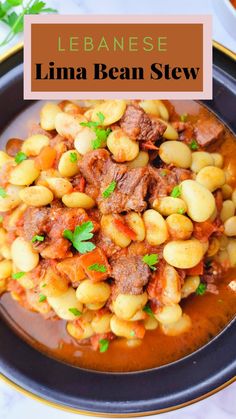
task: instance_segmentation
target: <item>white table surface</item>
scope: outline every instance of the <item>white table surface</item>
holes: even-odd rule
[[[144,2],[140,0],[52,0],[48,0],[47,4],[58,9],[60,14],[65,14],[98,13],[103,14],[107,13],[158,14],[213,14],[213,39],[221,43],[230,49],[236,52],[236,42],[228,33],[214,13],[212,2],[221,0],[145,0]],[[26,397],[15,390],[9,387],[4,383],[0,381],[0,419],[72,419],[75,417],[73,413],[67,413],[45,405]],[[160,417],[164,419],[236,419],[236,383],[235,383],[211,397],[188,407],[172,412],[154,416],[152,417]],[[0,34],[1,40],[6,32],[5,26],[0,24]],[[13,40],[10,47],[22,39],[20,36]],[[0,48],[0,55],[7,48]],[[80,419],[86,416],[77,415]]]

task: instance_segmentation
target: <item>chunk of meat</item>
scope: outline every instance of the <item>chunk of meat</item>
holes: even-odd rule
[[[125,169],[119,165],[112,163],[111,170],[108,171],[101,184],[101,194],[98,199],[98,202],[100,210],[103,214],[116,213],[133,210],[137,212],[141,212],[146,209],[147,204],[145,201],[145,197],[147,192],[149,173],[147,168],[137,168],[129,170]],[[105,190],[114,179],[116,183],[116,187],[113,193],[106,200],[102,195],[102,191]]]
[[[108,151],[100,149],[87,153],[80,162],[80,169],[87,182],[97,189],[97,200],[100,210],[103,214],[114,213],[119,213],[125,211],[134,210],[138,212],[143,211],[146,207],[146,203],[144,199],[146,195],[149,176],[148,168],[141,168],[129,169],[126,165],[114,163],[111,159]],[[116,181],[116,187],[113,193],[107,198],[103,197],[102,192],[109,186],[112,181]],[[92,197],[96,199],[95,194],[95,190]]]
[[[40,235],[45,233],[47,228],[47,223],[49,218],[50,210],[49,208],[44,208],[28,207],[24,213],[23,232],[24,236],[26,240],[31,241],[34,235]]]
[[[149,166],[150,182],[149,180],[148,190],[150,195],[149,199],[151,203],[158,197],[164,197],[170,195],[173,188],[184,180],[193,178],[192,177],[191,171],[187,169],[177,168],[176,167],[172,168],[154,168],[153,166]]]
[[[215,118],[200,118],[196,123],[194,129],[195,136],[198,143],[202,146],[207,146],[216,141],[222,139],[224,132],[224,128],[222,124],[218,122]]]
[[[67,229],[74,231],[75,227],[90,220],[90,218],[87,214],[84,209],[76,208],[55,207],[51,208],[41,208],[29,207],[24,214],[23,235],[27,241],[31,241],[34,235],[42,235],[46,236],[45,240],[39,243],[37,242],[34,243],[34,248],[41,253],[42,257],[55,259],[56,258],[62,259],[73,255],[69,251],[71,244],[69,241],[63,238],[63,232]],[[92,220],[94,227],[94,231],[98,231],[98,223]]]
[[[106,172],[107,163],[111,161],[109,152],[104,149],[99,149],[86,153],[83,157],[83,159],[79,161],[80,170],[87,182],[98,187],[100,187],[101,180]]]
[[[131,139],[141,141],[150,141],[154,142],[161,138],[166,128],[165,124],[158,120],[151,119],[143,110],[143,109],[137,106],[133,105],[128,105],[124,114],[120,122],[120,126]]]
[[[126,294],[140,294],[143,292],[143,288],[147,283],[149,279],[150,275],[150,270],[147,264],[145,264],[140,256],[120,256],[112,265],[112,271],[111,275],[115,280],[115,284],[117,289],[117,293]]]

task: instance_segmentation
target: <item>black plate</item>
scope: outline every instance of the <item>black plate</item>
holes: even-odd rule
[[[236,321],[231,322],[215,339],[194,353],[169,365],[147,371],[134,373],[102,373],[83,370],[61,363],[42,354],[28,345],[13,333],[4,321],[0,322],[0,370],[3,376],[28,392],[34,394],[47,401],[70,408],[99,413],[124,415],[157,412],[169,410],[181,405],[185,405],[213,392],[232,380],[236,373],[236,361],[235,357],[236,339]],[[236,106],[236,95],[235,64],[229,57],[214,48],[214,100],[203,102],[236,133],[236,126],[235,110]],[[31,103],[22,99],[22,63],[22,50],[3,63],[1,69],[3,74],[0,99],[3,106],[0,115],[2,129],[20,111]]]

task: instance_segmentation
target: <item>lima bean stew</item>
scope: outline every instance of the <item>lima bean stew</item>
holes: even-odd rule
[[[1,214],[0,243],[0,307],[4,318],[24,340],[46,354],[81,367],[107,371],[132,371],[156,367],[176,360],[192,352],[207,342],[218,333],[234,318],[236,310],[236,214],[236,144],[232,133],[205,108],[194,101],[174,101],[146,100],[140,101],[108,100],[79,102],[41,103],[40,115],[21,138],[11,137],[7,142],[5,151],[0,151],[0,210]],[[18,132],[12,123],[12,136]]]

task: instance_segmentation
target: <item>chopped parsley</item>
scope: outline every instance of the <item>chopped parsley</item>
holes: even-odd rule
[[[163,171],[160,171],[160,176],[164,177],[167,176],[167,172],[165,170],[161,170]]]
[[[33,235],[32,242],[33,243],[34,243],[38,241],[41,242],[43,242],[45,238],[43,235],[35,235],[34,237]]]
[[[117,184],[116,181],[113,180],[109,185],[103,192],[102,194],[104,198],[109,198],[112,193],[113,193],[115,189]]]
[[[91,265],[88,268],[88,270],[99,272],[105,273],[107,270],[106,266],[102,264],[95,263]]]
[[[85,222],[78,226],[76,226],[74,232],[70,230],[64,230],[63,235],[63,237],[69,240],[72,244],[75,249],[82,254],[92,251],[96,247],[92,242],[88,241],[85,241],[91,239],[93,236],[92,230],[94,229],[94,224],[90,221],[87,222]]]
[[[27,155],[23,152],[19,151],[16,155],[15,157],[15,161],[18,165],[19,164],[23,161],[27,159]]]
[[[41,294],[40,293],[38,302],[40,302],[40,303],[45,301],[47,297],[45,295]]]
[[[186,211],[182,208],[181,208],[176,212],[179,214],[183,215],[185,212]]]
[[[172,189],[172,191],[170,195],[172,197],[176,198],[180,197],[181,193],[181,186],[177,185]]]
[[[130,335],[131,336],[133,337],[136,336],[135,331],[133,330],[131,330]]]
[[[206,291],[207,285],[203,283],[200,283],[197,289],[196,290],[196,294],[199,295],[203,295]]]
[[[0,216],[0,223],[4,222],[3,221],[3,216]]]
[[[192,150],[198,150],[199,148],[199,146],[196,140],[194,138],[189,145],[189,146],[191,149]]]
[[[17,272],[12,274],[12,279],[16,279],[15,280],[19,279],[25,275],[25,272]]]
[[[7,194],[4,188],[0,187],[0,197],[5,198],[7,197]]]
[[[78,158],[76,152],[71,152],[70,155],[70,161],[73,163],[77,162]]]
[[[47,286],[47,284],[45,282],[41,287],[43,288]]]
[[[69,308],[68,311],[70,312],[75,316],[81,316],[82,315],[81,310],[80,312],[77,308],[71,307],[73,308]]]
[[[101,353],[105,352],[107,351],[109,346],[109,342],[108,339],[100,339],[99,342],[99,349]]]
[[[147,303],[146,305],[143,309],[143,311],[149,315],[150,317],[155,318],[154,314],[151,308]]]
[[[185,113],[181,115],[180,118],[181,122],[186,122],[188,117],[188,115],[189,114]]]
[[[88,127],[92,129],[96,135],[96,137],[92,142],[92,147],[94,150],[106,145],[106,141],[109,134],[110,134],[111,130],[110,128],[106,129],[101,127],[101,125],[103,125],[105,118],[105,116],[100,112],[97,113],[97,114],[99,121],[97,122],[94,121],[82,122],[79,124],[82,126]]]
[[[156,270],[156,267],[153,265],[155,265],[159,262],[159,258],[158,254],[147,254],[143,256],[142,261],[148,265],[150,269],[155,270]]]

